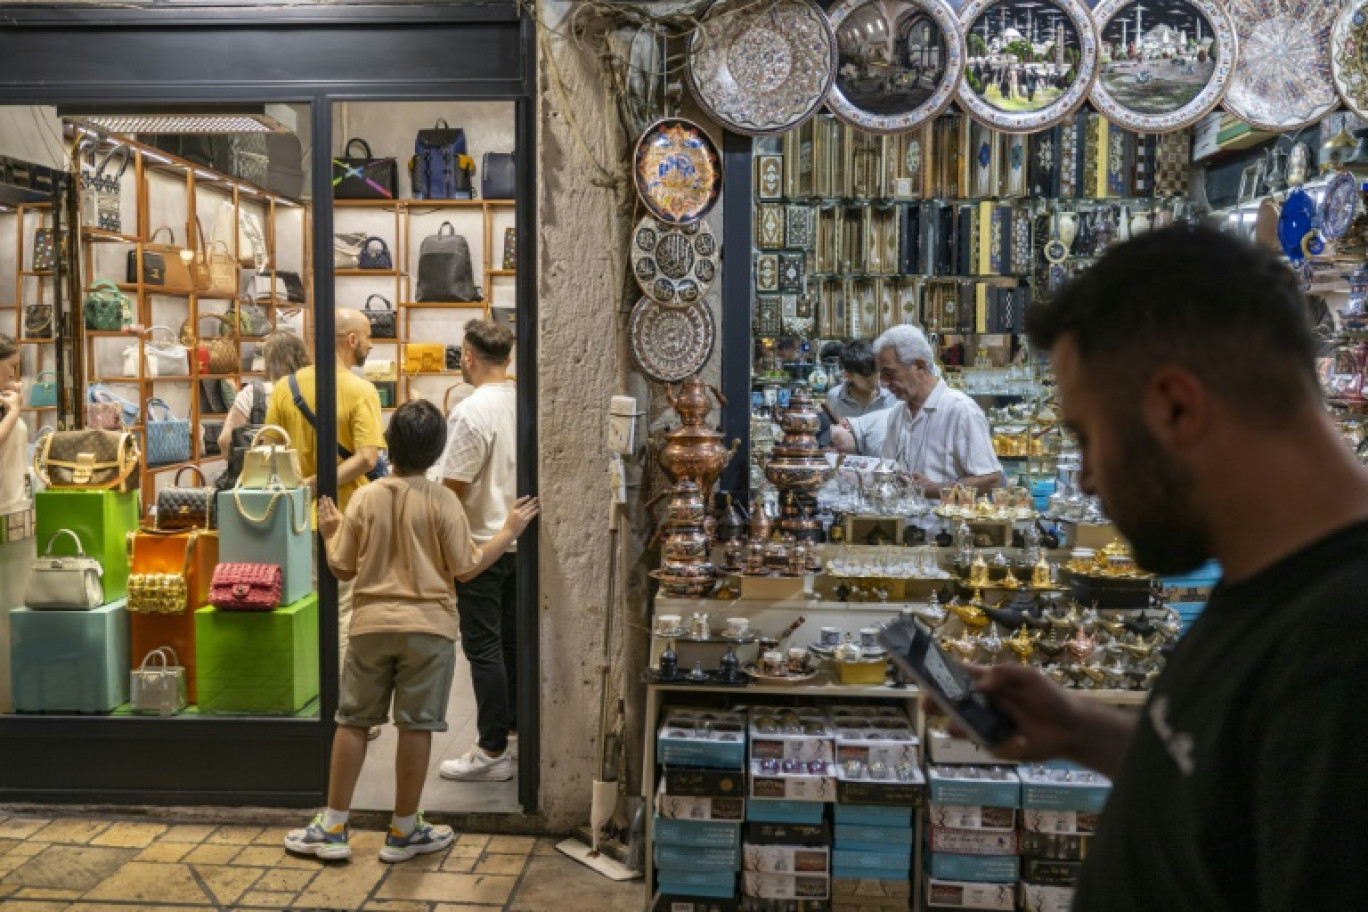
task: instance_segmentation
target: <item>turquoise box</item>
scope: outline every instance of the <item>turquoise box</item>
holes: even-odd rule
[[[741,869],[741,851],[739,847],[727,848],[699,848],[660,844],[656,842],[653,848],[655,864],[661,871],[663,877],[665,871],[736,872]]]
[[[125,600],[120,599],[90,611],[37,611],[23,607],[11,609],[11,673],[14,705],[17,712],[51,713],[56,712],[107,713],[128,702],[130,657],[130,626]]]
[[[102,580],[105,602],[125,598],[129,571],[126,536],[138,528],[140,511],[138,490],[123,493],[99,490],[63,490],[38,491],[35,499],[37,551],[42,556],[49,541],[59,530],[68,529],[76,533],[86,554],[100,561],[103,569]],[[54,544],[54,554],[64,556],[75,555],[75,546],[69,537],[64,536]]]
[[[1016,856],[977,856],[941,853],[928,853],[928,872],[931,877],[940,880],[980,883],[1011,883],[1020,879],[1020,859]]]
[[[195,628],[199,709],[202,714],[295,714],[319,693],[319,634],[317,597],[311,594],[292,604],[271,612],[225,611],[209,606],[196,611]]]
[[[834,809],[834,818],[837,825],[847,824],[866,826],[911,828],[913,821],[913,808],[907,807],[843,804],[835,804]]]
[[[736,822],[701,820],[677,820],[656,816],[653,828],[653,842],[658,845],[662,844],[683,847],[733,849],[738,849],[741,843],[741,824]]]
[[[746,811],[746,819],[750,821],[774,823],[821,824],[827,805],[822,802],[784,800],[754,799],[747,802]]]
[[[313,593],[313,533],[311,527],[311,512],[306,489],[283,491],[247,489],[219,492],[217,505],[220,545],[219,560],[223,563],[262,563],[281,565],[283,577],[282,604],[289,605]]]

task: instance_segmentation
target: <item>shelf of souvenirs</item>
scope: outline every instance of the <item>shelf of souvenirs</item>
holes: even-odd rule
[[[1295,186],[1288,186],[1275,191],[1248,198],[1230,205],[1211,209],[1209,213],[1212,217],[1226,216],[1258,210],[1265,199],[1279,201],[1287,196],[1293,190],[1300,189],[1313,194],[1322,193],[1339,171],[1333,171],[1329,173],[1317,176]],[[1368,183],[1361,175],[1355,175],[1361,187]]]
[[[1042,211],[1054,206],[1071,211],[1081,208],[1095,208],[1101,206],[1147,206],[1165,202],[1166,198],[1153,196],[1141,197],[1061,197],[999,196],[965,197],[909,197],[899,198],[877,197],[839,197],[814,195],[805,197],[782,197],[770,199],[756,199],[757,203],[771,203],[801,205],[815,205],[821,208],[840,206],[886,208],[910,204],[934,204],[951,206],[970,205],[985,202],[1036,208]]]

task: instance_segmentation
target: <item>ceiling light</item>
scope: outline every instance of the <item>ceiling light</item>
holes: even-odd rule
[[[95,108],[58,106],[58,116],[74,119],[78,125],[105,132],[123,134],[202,134],[281,133],[291,132],[279,120],[266,114],[264,106],[152,106],[129,107],[109,106]]]

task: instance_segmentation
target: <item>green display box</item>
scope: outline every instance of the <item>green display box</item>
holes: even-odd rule
[[[36,531],[38,554],[43,554],[49,541],[59,530],[69,529],[77,534],[86,553],[100,561],[104,570],[102,578],[105,602],[111,602],[125,597],[129,572],[126,535],[138,528],[140,510],[138,490],[128,492],[69,490],[50,490],[36,493]],[[54,545],[54,554],[71,555],[75,553],[74,544],[65,536]]]
[[[54,712],[108,713],[128,701],[130,650],[129,616],[123,599],[89,611],[43,611],[20,607],[10,611],[11,637],[11,669],[14,704],[17,712]]]
[[[200,714],[294,714],[319,694],[319,629],[317,596],[312,594],[285,607],[269,612],[223,611],[213,607],[202,608],[195,612],[196,672]]]

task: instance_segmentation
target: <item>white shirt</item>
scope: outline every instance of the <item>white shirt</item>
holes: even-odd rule
[[[876,385],[876,394],[867,405],[859,402],[850,392],[848,382],[842,382],[827,393],[827,407],[835,417],[850,419],[892,408],[898,404],[898,400],[881,385]]]
[[[952,484],[963,478],[1002,472],[1002,467],[993,450],[989,425],[983,412],[973,400],[961,391],[950,389],[943,380],[939,382],[916,416],[912,415],[905,402],[891,411],[880,456],[896,460],[901,471],[925,476],[936,484]]]
[[[28,430],[26,424],[21,417],[14,426],[9,436],[0,447],[0,515],[24,511],[31,507],[26,482],[28,466]]]
[[[857,456],[881,456],[888,427],[891,419],[897,408],[889,408],[879,411],[871,412],[864,415],[847,419],[855,442]],[[894,402],[898,407],[902,404]]]
[[[489,542],[502,528],[516,499],[516,388],[512,380],[480,386],[468,397],[453,407],[448,420],[448,439],[441,470],[446,479],[469,483],[469,489],[462,499],[474,541],[481,545]]]

